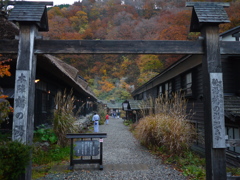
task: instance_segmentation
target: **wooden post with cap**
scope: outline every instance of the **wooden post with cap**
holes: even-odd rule
[[[225,151],[226,147],[225,132],[224,103],[223,81],[222,74],[221,57],[220,53],[219,34],[219,29],[218,24],[223,23],[230,22],[226,13],[223,7],[228,7],[230,3],[218,3],[206,2],[198,3],[190,2],[186,4],[194,8],[192,15],[190,31],[195,32],[201,31],[201,34],[203,38],[203,47],[205,47],[205,50],[202,62],[203,76],[204,111],[205,142],[206,173],[206,180],[226,180],[226,156]]]
[[[36,65],[37,59],[34,53],[34,45],[35,39],[38,34],[38,30],[42,31],[46,31],[48,30],[46,5],[53,5],[53,2],[14,2],[14,8],[9,16],[9,20],[15,22],[19,22],[20,31],[19,40],[18,55],[16,69],[15,85],[14,104],[13,127],[12,139],[15,141],[19,141],[25,144],[30,145],[32,144],[33,137],[34,117],[34,110],[35,88]],[[31,179],[32,173],[31,174],[32,164],[30,161],[25,172],[19,179],[26,180]]]

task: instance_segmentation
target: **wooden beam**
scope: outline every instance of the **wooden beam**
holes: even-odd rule
[[[240,41],[221,41],[220,44],[220,53],[223,55],[240,55]]]
[[[120,53],[127,54],[173,54],[171,53],[178,54],[193,54],[203,54],[202,41],[143,41],[139,40],[139,41],[124,40],[120,41],[112,40],[36,40],[35,47],[35,54],[42,54],[46,53],[53,54],[77,54],[75,53],[84,54],[93,54],[91,53],[100,54],[106,53],[109,54],[122,54]]]
[[[99,54],[152,54],[203,54],[203,41],[200,40],[196,41],[121,41],[97,40],[35,40],[35,44],[34,53],[37,54],[90,54],[94,53]],[[220,41],[220,53],[223,55],[240,55],[240,41]],[[18,40],[0,40],[0,54],[18,54]]]

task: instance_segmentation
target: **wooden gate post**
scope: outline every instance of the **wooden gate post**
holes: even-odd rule
[[[226,180],[226,172],[225,137],[224,105],[223,90],[223,85],[222,72],[220,51],[219,42],[219,30],[218,25],[208,25],[203,27],[201,32],[204,38],[204,42],[205,52],[202,65],[203,71],[203,81],[204,103],[204,114],[205,136],[205,143],[206,165],[206,180]]]
[[[28,25],[20,24],[20,30],[19,49],[17,63],[16,72],[15,87],[14,104],[13,127],[12,139],[19,141],[25,144],[31,145],[33,137],[34,113],[34,109],[35,87],[36,61],[36,55],[34,55],[34,39],[37,32],[37,29],[35,25]],[[19,179],[24,179],[28,180],[31,179],[31,161],[26,169],[25,175],[24,175]]]
[[[187,2],[186,5],[193,8],[190,30],[192,32],[200,32],[203,37],[203,43],[204,53],[202,62],[203,76],[203,85],[204,107],[205,150],[206,168],[206,180],[226,180],[226,159],[225,150],[226,146],[225,133],[224,105],[223,79],[222,74],[221,57],[220,53],[219,32],[219,24],[224,23],[230,22],[227,14],[223,7],[229,7],[229,3],[223,3],[219,2],[215,3],[211,2]]]
[[[20,25],[20,32],[19,49],[17,63],[16,68],[15,91],[14,106],[13,129],[13,133],[12,140],[18,140],[24,143],[28,144],[32,144],[33,122],[34,108],[35,86],[36,62],[36,56],[33,52],[34,44],[34,40],[37,30],[35,25]]]
[[[18,22],[20,27],[20,32],[18,50],[18,55],[16,69],[15,85],[14,104],[13,124],[13,128],[12,139],[23,143],[28,145],[32,145],[34,125],[34,115],[35,93],[36,60],[37,61],[36,55],[34,53],[34,47],[35,39],[38,35],[38,31],[48,31],[47,10],[45,5],[53,5],[53,2],[32,2],[18,1],[13,3],[14,7],[9,17],[9,21]],[[18,178],[24,180],[30,180],[32,174],[31,170],[32,166],[31,160],[26,168],[25,174]]]

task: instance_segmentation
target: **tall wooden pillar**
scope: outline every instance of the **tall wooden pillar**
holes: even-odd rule
[[[224,109],[224,102],[223,85],[222,72],[220,51],[219,44],[219,30],[218,25],[207,25],[202,28],[201,32],[204,39],[205,54],[203,60],[203,74],[204,108],[204,114],[205,134],[206,168],[206,176],[207,180],[226,180],[226,173],[225,140],[225,132]]]
[[[12,140],[19,141],[25,144],[31,145],[33,140],[34,118],[35,87],[36,65],[36,55],[34,55],[34,49],[35,37],[37,37],[39,31],[48,31],[47,9],[46,6],[48,5],[52,6],[54,2],[42,2],[20,1],[12,1],[7,4],[10,5],[14,5],[14,7],[9,15],[8,20],[14,22],[18,22],[20,27],[18,54],[16,72],[14,102],[13,127]],[[25,173],[18,179],[25,180],[31,180],[31,160],[26,168]]]
[[[36,55],[34,55],[34,40],[37,33],[37,29],[35,25],[30,25],[20,24],[20,30],[19,49],[17,62],[16,73],[15,86],[14,109],[13,124],[13,128],[12,139],[19,141],[25,144],[31,145],[33,137],[34,113],[34,109],[35,87],[36,61]],[[26,173],[19,179],[23,179],[27,180],[31,179],[31,161],[26,169]]]

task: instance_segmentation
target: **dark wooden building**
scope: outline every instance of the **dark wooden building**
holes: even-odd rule
[[[137,122],[142,116],[141,109],[142,101],[140,100],[134,100],[130,99],[132,100],[125,100],[122,104],[122,110],[125,111],[124,119],[134,122]]]
[[[204,135],[204,124],[203,81],[202,59],[202,55],[186,55],[156,76],[132,92],[132,94],[135,100],[147,100],[149,97],[156,98],[160,95],[166,92],[170,95],[172,93],[178,91],[183,91],[188,101],[188,105],[187,112],[193,111],[194,113],[190,120],[201,134]],[[235,56],[225,55],[221,57],[223,77],[224,101],[225,125],[225,131],[229,139],[240,139],[240,69],[240,56]],[[239,26],[221,34],[220,35],[220,41],[239,41],[240,26]],[[240,156],[240,147],[228,147],[226,153],[227,151],[228,162],[232,159],[237,160]],[[204,152],[204,145],[199,141],[194,145],[195,150]]]

